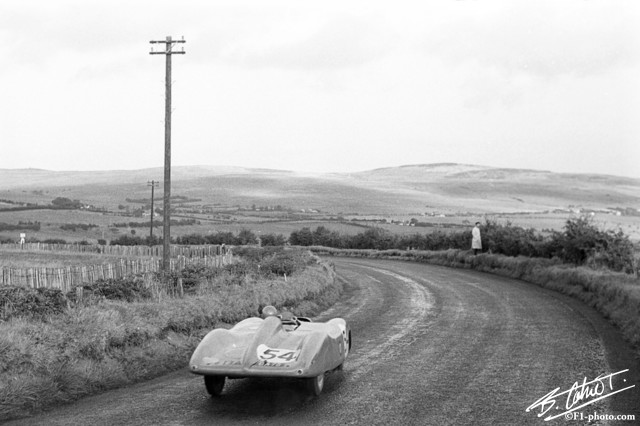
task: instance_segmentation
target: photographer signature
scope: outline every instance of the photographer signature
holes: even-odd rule
[[[540,413],[536,416],[540,417],[546,414],[553,408],[560,411],[561,407],[556,405],[557,400],[566,395],[566,402],[564,406],[564,411],[558,414],[546,417],[543,421],[548,421],[563,416],[571,412],[582,408],[613,395],[635,387],[635,385],[630,386],[620,389],[614,390],[613,377],[629,371],[630,370],[626,369],[618,372],[605,375],[600,375],[590,381],[585,377],[581,384],[574,382],[570,389],[563,392],[559,392],[560,386],[536,401],[525,410],[528,412],[536,409],[540,409]]]

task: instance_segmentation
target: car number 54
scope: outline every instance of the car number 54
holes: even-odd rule
[[[270,348],[264,344],[260,344],[257,349],[257,355],[260,360],[268,361],[271,363],[289,363],[296,360],[300,354],[300,350],[295,350],[275,348]]]

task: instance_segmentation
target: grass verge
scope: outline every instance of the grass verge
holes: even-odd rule
[[[247,317],[257,315],[264,305],[272,304],[280,308],[286,308],[299,315],[313,316],[337,301],[342,289],[331,266],[309,254],[305,267],[286,277],[271,274],[268,278],[246,274],[240,279],[219,274],[197,282],[193,292],[182,298],[163,297],[147,301],[130,302],[105,299],[96,304],[73,307],[60,314],[37,318],[15,317],[0,323],[0,420],[26,416],[53,405],[74,400],[82,396],[148,379],[185,366],[191,354],[203,336],[220,322],[235,322]]]

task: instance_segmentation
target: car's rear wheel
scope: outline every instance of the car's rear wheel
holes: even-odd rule
[[[322,391],[324,386],[325,374],[323,373],[315,377],[305,379],[307,388],[311,394],[316,396],[320,395]]]
[[[225,382],[225,376],[204,376],[204,381],[207,392],[212,396],[216,397],[221,395]]]

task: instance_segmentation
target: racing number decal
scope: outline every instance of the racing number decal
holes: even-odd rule
[[[257,349],[257,355],[260,360],[268,361],[270,363],[282,364],[289,363],[296,360],[300,354],[300,350],[281,349],[275,348],[270,348],[264,344],[260,344]]]

